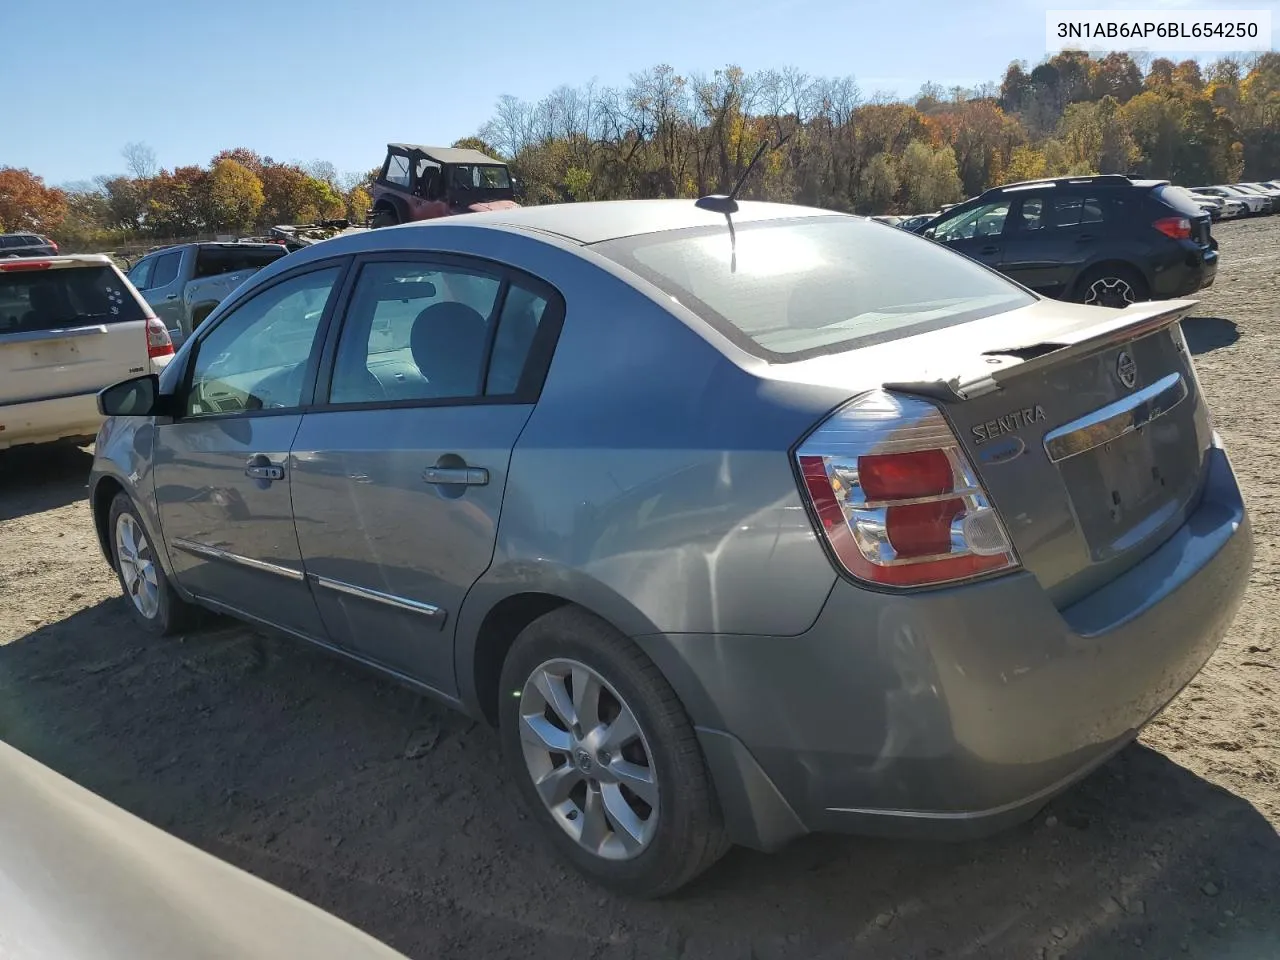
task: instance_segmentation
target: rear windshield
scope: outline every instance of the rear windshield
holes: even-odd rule
[[[265,247],[225,248],[198,248],[195,276],[199,278],[212,276],[249,269],[259,269],[279,259],[288,252],[283,246],[273,244]]]
[[[0,335],[94,324],[143,320],[145,315],[142,308],[119,275],[107,266],[83,267],[12,271],[0,271]]]
[[[1186,216],[1200,218],[1204,216],[1204,212],[1192,195],[1191,191],[1177,185],[1166,185],[1153,188],[1153,193],[1161,202]]]
[[[1019,308],[1035,301],[1034,296],[972,260],[908,232],[860,218],[840,216],[759,222],[736,226],[736,241],[727,226],[646,234],[598,243],[592,248],[645,278],[750,352],[773,360],[796,360],[897,339]]]

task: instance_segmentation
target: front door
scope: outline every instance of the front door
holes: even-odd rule
[[[1011,204],[1007,198],[988,203],[954,214],[936,225],[930,238],[997,270],[1002,266],[1004,252],[1003,233]]]
[[[331,639],[356,654],[450,695],[456,692],[452,640],[462,600],[492,561],[511,451],[533,408],[533,395],[524,368],[549,306],[559,298],[533,281],[511,280],[493,268],[460,261],[413,260],[402,254],[398,259],[371,259],[361,266],[336,346],[326,404],[306,413],[294,444],[293,502],[302,556]]]
[[[157,427],[154,476],[160,520],[178,581],[194,594],[264,622],[309,637],[324,638],[323,628],[304,576],[290,501],[292,470],[289,455],[314,378],[326,313],[343,269],[329,265],[284,278],[229,310],[213,327],[200,331],[180,400],[182,415]]]

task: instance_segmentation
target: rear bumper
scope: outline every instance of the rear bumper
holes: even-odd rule
[[[899,836],[965,837],[990,832],[1033,815],[1044,803],[1125,746],[1200,670],[1231,623],[1245,589],[1252,557],[1252,539],[1244,504],[1224,451],[1213,449],[1203,501],[1185,525],[1147,559],[1113,582],[1063,611],[1054,607],[1031,574],[1019,574],[960,588],[905,595],[874,593],[840,580],[811,630],[797,637],[675,635],[641,638],[681,694],[698,730],[735,841],[769,850],[806,831],[837,831]]]
[[[0,405],[0,449],[6,449],[12,446],[50,442],[69,438],[94,437],[103,420],[97,409],[96,399],[97,391],[88,393],[26,402]]]
[[[1180,241],[1171,247],[1167,255],[1162,256],[1153,263],[1150,275],[1152,299],[1167,299],[1188,296],[1212,285],[1215,279],[1219,261],[1219,255],[1216,249],[1203,247],[1192,241]]]

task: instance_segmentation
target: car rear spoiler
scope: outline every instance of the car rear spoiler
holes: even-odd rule
[[[1132,305],[1099,322],[1073,325],[1057,330],[1048,336],[1029,332],[1024,340],[981,352],[989,365],[1004,364],[998,368],[980,372],[976,369],[966,370],[946,380],[886,383],[884,389],[924,396],[948,402],[971,399],[1000,390],[1010,380],[1123,343],[1132,341],[1158,332],[1180,321],[1200,301],[1183,299]]]

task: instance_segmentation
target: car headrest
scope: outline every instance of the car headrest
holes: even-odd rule
[[[457,302],[446,302],[432,305],[421,311],[415,319],[410,336],[410,350],[415,363],[430,385],[429,394],[434,397],[471,396],[478,388],[479,372],[482,366],[486,337],[486,322],[483,316],[471,307]]]

